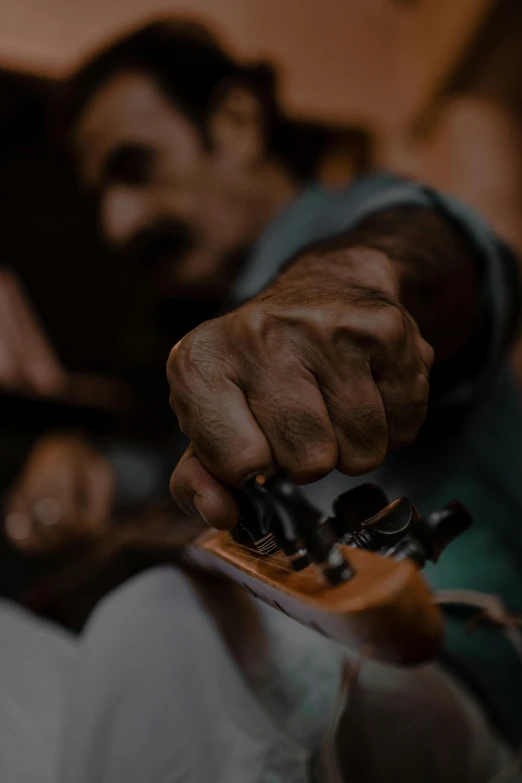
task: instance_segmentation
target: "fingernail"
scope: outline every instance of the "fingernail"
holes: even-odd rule
[[[210,524],[207,520],[202,512],[200,507],[201,503],[201,499],[198,495],[194,495],[193,499],[193,503],[196,510],[199,515],[203,520],[206,524],[210,526]]]

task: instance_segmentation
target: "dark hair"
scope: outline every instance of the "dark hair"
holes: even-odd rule
[[[317,153],[313,155],[314,139],[305,139],[307,126],[302,126],[303,133],[299,133],[300,125],[285,118],[277,102],[275,70],[267,63],[241,63],[229,55],[209,31],[199,23],[183,20],[164,20],[155,22],[124,36],[92,57],[68,82],[61,102],[60,123],[67,138],[87,103],[99,87],[111,76],[123,70],[134,69],[152,76],[164,93],[194,124],[206,140],[206,123],[212,103],[216,99],[219,89],[227,84],[242,84],[253,92],[259,101],[263,112],[267,153],[278,159],[297,179],[304,179],[312,175],[317,161]]]

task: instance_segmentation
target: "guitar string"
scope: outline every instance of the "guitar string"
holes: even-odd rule
[[[285,556],[279,553],[273,553],[266,555],[264,555],[249,547],[235,542],[234,546],[247,554],[253,556],[257,559],[266,561],[271,562],[278,561],[288,566],[288,561]]]
[[[258,559],[269,560],[278,560],[287,564],[288,562],[287,558],[283,554],[279,553],[272,553],[268,555],[264,555],[256,550],[243,544],[237,543],[239,542],[234,542],[234,547],[246,552],[257,557]]]
[[[245,558],[252,561],[256,563],[262,562],[264,560],[270,565],[278,570],[283,571],[287,573],[295,573],[295,570],[290,567],[286,567],[278,563],[275,563],[269,560],[262,557],[244,553],[242,553]]]
[[[255,553],[255,551],[244,545],[239,544],[236,542],[234,546],[241,550],[243,556],[256,562],[267,562],[275,568],[289,573],[295,573],[295,570],[290,566],[282,564],[286,562],[284,556],[280,555],[271,555],[263,556]]]

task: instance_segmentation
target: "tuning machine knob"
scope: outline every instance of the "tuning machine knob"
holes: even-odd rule
[[[467,530],[471,523],[471,517],[462,504],[452,501],[442,509],[420,517],[414,505],[404,497],[389,504],[386,496],[380,488],[372,484],[363,484],[340,495],[333,505],[333,517],[328,521],[341,542],[354,547],[366,549],[399,560],[408,558],[414,560],[421,568],[428,559],[436,563],[446,547],[457,537]]]
[[[333,516],[328,520],[330,525],[341,542],[346,542],[349,536],[359,532],[363,524],[388,506],[389,500],[381,488],[371,483],[364,483],[341,494],[334,500],[332,508]]]
[[[399,544],[393,555],[396,559],[401,559],[401,549],[404,556],[412,557],[422,566],[428,560],[436,563],[447,546],[451,544],[455,538],[464,533],[470,526],[472,522],[472,517],[463,505],[457,501],[450,501],[445,507],[417,519],[412,526],[412,533],[413,545],[406,540]]]

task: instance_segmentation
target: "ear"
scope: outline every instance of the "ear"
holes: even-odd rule
[[[262,111],[259,101],[251,91],[241,86],[235,85],[226,88],[215,102],[210,118],[209,127],[209,133],[212,146],[215,151],[227,165],[247,169],[258,163],[264,157],[265,145]]]

